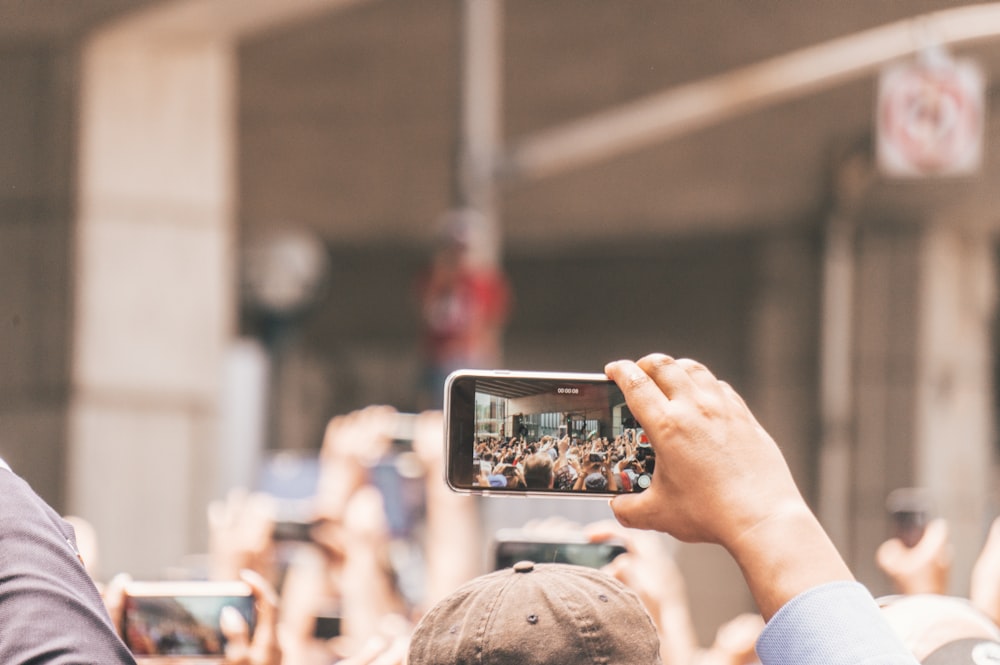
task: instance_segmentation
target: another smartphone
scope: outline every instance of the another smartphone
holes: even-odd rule
[[[894,490],[888,495],[886,502],[886,508],[892,524],[892,535],[900,539],[907,547],[912,548],[922,539],[931,513],[931,502],[927,489],[907,487]]]
[[[383,498],[388,525],[393,538],[411,538],[416,528],[424,519],[426,508],[424,469],[419,457],[413,449],[414,429],[417,415],[408,413],[396,413],[391,445],[385,456],[374,462],[368,469],[369,481],[379,490]]]
[[[175,657],[220,659],[224,654],[225,638],[220,628],[220,614],[224,606],[232,606],[242,615],[252,633],[255,623],[255,604],[251,588],[243,582],[223,582],[191,581],[187,582],[132,582],[126,587],[122,615],[121,633],[125,643],[135,656],[142,658]]]
[[[626,433],[637,426],[619,387],[603,374],[460,370],[449,375],[445,388],[446,452],[446,482],[455,491],[496,495],[505,494],[598,497],[645,490],[650,484],[652,476],[651,454],[639,459],[637,442]],[[538,458],[528,459],[537,453],[545,453],[552,459],[552,475],[547,476]],[[558,448],[561,440],[565,440],[565,454]],[[521,474],[509,473],[512,466],[520,469]]]
[[[503,529],[496,534],[494,545],[494,570],[512,567],[518,562],[527,560],[538,563],[563,563],[598,568],[605,566],[619,555],[627,551],[625,545],[618,541],[590,542],[581,534],[579,538],[564,534],[558,538],[552,539],[514,529]]]
[[[312,637],[321,640],[327,640],[341,636],[341,617],[337,614],[329,614],[325,613],[316,615],[314,619]]]

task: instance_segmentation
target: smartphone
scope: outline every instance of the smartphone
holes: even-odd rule
[[[201,658],[221,658],[224,654],[225,638],[220,628],[220,613],[225,606],[235,607],[247,623],[252,635],[256,618],[254,597],[249,586],[242,582],[187,581],[183,582],[140,582],[130,582],[126,587],[123,607],[121,633],[125,643],[135,656],[145,658],[170,657]]]
[[[312,532],[316,525],[316,521],[284,520],[279,520],[273,523],[272,538],[276,543],[309,543],[313,541]]]
[[[312,637],[321,640],[327,640],[341,636],[341,618],[338,614],[324,613],[319,614],[314,617]]]
[[[886,507],[892,526],[892,535],[900,540],[908,547],[913,548],[923,537],[927,524],[930,520],[931,504],[929,493],[923,488],[904,487],[893,490],[888,496],[886,502]]]
[[[598,568],[605,566],[619,555],[627,551],[623,543],[616,540],[600,542],[589,542],[582,534],[578,537],[565,534],[553,540],[534,534],[515,529],[504,529],[497,532],[494,542],[494,570],[513,567],[517,562],[526,560],[538,563],[563,563]]]
[[[413,447],[414,430],[417,414],[396,413],[391,444],[385,455],[372,463],[368,470],[369,480],[381,493],[390,532],[393,538],[410,538],[423,519],[426,511],[424,467]]]
[[[635,424],[620,388],[603,374],[459,370],[448,376],[445,387],[446,459],[446,483],[454,491],[492,495],[529,495],[599,497],[645,490],[651,483],[652,469],[633,454],[619,454],[616,450],[594,451],[594,438],[613,440]],[[511,464],[521,469],[524,482],[508,483],[509,477],[499,471]],[[548,454],[551,465],[537,455]]]

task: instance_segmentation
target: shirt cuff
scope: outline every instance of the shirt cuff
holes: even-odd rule
[[[820,585],[800,594],[787,603],[771,618],[757,642],[757,652],[762,665],[917,665],[916,659],[905,647],[889,625],[868,590],[858,582],[840,581]]]

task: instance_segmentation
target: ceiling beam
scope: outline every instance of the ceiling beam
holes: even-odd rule
[[[497,164],[498,176],[509,181],[532,181],[605,161],[638,149],[714,125],[743,114],[822,90],[870,73],[892,61],[912,55],[933,46],[955,45],[1000,37],[1000,1],[925,14],[842,37],[642,98],[550,129],[543,130],[514,142]]]

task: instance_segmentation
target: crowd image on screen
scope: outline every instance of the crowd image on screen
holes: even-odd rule
[[[522,432],[520,436],[478,436],[473,451],[473,485],[482,488],[493,488],[579,492],[634,492],[645,488],[654,469],[655,457],[643,431],[626,427],[620,434],[611,438],[592,432],[565,432],[561,435],[545,435],[534,437]]]

